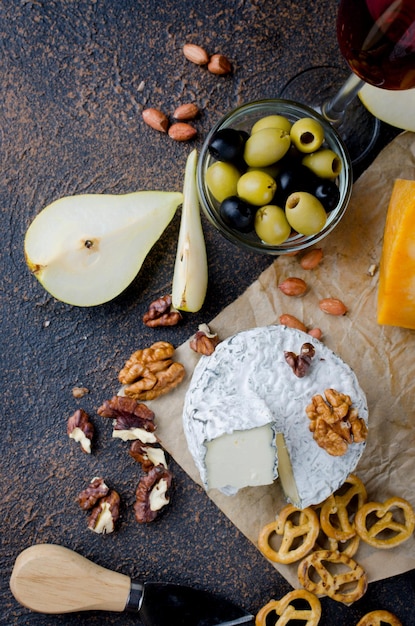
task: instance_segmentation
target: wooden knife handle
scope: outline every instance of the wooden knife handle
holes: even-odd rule
[[[121,612],[125,609],[129,595],[131,581],[129,577],[97,565],[73,551],[62,546],[50,544],[38,544],[25,549],[16,559],[10,581],[10,588],[17,601],[24,606],[34,611],[51,614],[65,613],[89,610],[101,610]]]

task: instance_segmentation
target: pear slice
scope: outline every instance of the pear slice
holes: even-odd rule
[[[35,218],[27,230],[24,245],[26,261],[29,268],[46,290],[59,300],[77,306],[95,306],[111,300],[122,292],[132,281],[139,271],[146,256],[172,219],[184,196],[179,192],[141,191],[122,195],[86,194],[63,197],[44,208]]]
[[[208,266],[206,249],[201,219],[196,179],[196,169],[198,157],[196,148],[189,155],[186,162],[183,192],[183,203],[181,220],[172,286],[172,304],[174,308],[189,312],[198,312],[201,308],[206,296],[208,280]]]
[[[382,89],[365,83],[359,94],[360,99],[369,112],[380,120],[400,129],[415,132],[415,118],[414,114],[415,104],[415,89],[403,90],[396,91]]]

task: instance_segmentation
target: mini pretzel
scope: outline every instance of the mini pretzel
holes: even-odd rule
[[[327,536],[340,541],[345,541],[356,535],[356,530],[353,523],[350,520],[350,513],[349,508],[352,499],[357,498],[357,510],[367,501],[367,493],[364,485],[360,479],[351,473],[343,485],[351,485],[343,494],[339,490],[327,498],[321,507],[320,516],[320,520],[321,528]]]
[[[287,504],[281,511],[275,521],[267,525],[261,530],[258,541],[258,546],[261,552],[271,561],[285,564],[292,563],[300,559],[307,554],[313,547],[319,532],[319,524],[317,515],[311,508],[299,509],[291,504]],[[282,537],[280,546],[277,551],[272,548],[270,544],[270,538],[274,533]],[[302,539],[300,544],[296,547],[300,538]]]
[[[354,556],[358,550],[361,539],[357,533],[349,539],[344,541],[339,541],[331,537],[327,537],[327,535],[322,531],[321,531],[314,546],[315,550],[324,550],[337,551],[350,557]]]
[[[300,583],[309,591],[319,596],[327,596],[336,601],[349,604],[361,598],[366,591],[368,582],[366,573],[362,567],[352,559],[344,554],[328,550],[321,550],[312,553],[305,557],[300,563],[298,569],[298,578]],[[332,564],[332,569],[338,571],[338,573],[332,573],[329,568]],[[346,566],[347,572],[343,571]]]
[[[279,618],[274,622],[274,626],[287,626],[291,621],[295,622],[300,621],[306,626],[317,626],[321,616],[321,604],[318,598],[313,594],[304,589],[298,589],[288,593],[279,601],[273,600],[262,607],[256,616],[255,622],[255,626],[266,626],[267,622],[267,616],[273,613]],[[298,609],[291,603],[299,599],[308,602],[309,608]]]
[[[374,547],[381,549],[390,549],[400,544],[408,539],[414,531],[415,525],[415,513],[410,503],[402,498],[396,496],[390,498],[383,503],[375,502],[369,502],[364,505],[357,511],[354,522],[357,532],[363,541]],[[403,522],[394,519],[394,514],[398,509],[403,513]],[[373,512],[378,519],[369,526],[369,517]]]
[[[356,626],[380,626],[384,625],[395,626],[402,626],[401,622],[396,616],[389,612],[385,610],[375,610],[363,616]]]

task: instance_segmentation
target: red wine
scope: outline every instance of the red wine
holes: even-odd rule
[[[394,90],[415,88],[415,0],[340,0],[337,24],[337,35],[341,51],[353,71],[365,81],[381,88]]]

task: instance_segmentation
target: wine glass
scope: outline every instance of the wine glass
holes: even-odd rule
[[[415,86],[415,0],[340,0],[337,17],[337,37],[340,49],[352,72],[348,71],[346,80],[342,69],[333,67],[324,67],[307,69],[289,81],[282,91],[282,97],[307,103],[317,110],[336,127],[348,147],[353,164],[357,163],[367,156],[375,144],[380,125],[379,120],[371,115],[356,96],[366,82],[382,89],[397,90],[409,89]]]

